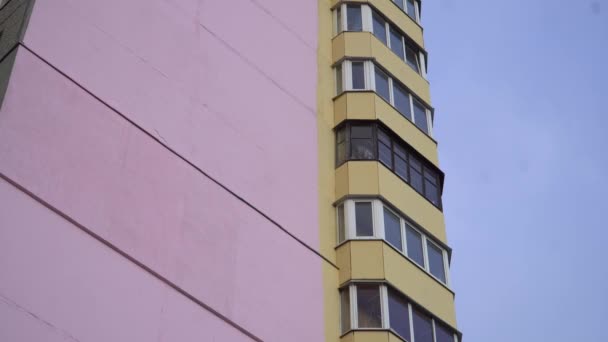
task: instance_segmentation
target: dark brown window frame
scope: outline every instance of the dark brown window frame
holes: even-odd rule
[[[440,210],[442,210],[442,197],[444,180],[445,176],[443,172],[410,145],[402,139],[395,133],[379,121],[359,120],[345,121],[335,128],[336,140],[336,168],[349,161],[375,161],[385,166],[424,198]],[[369,140],[371,140],[371,154],[370,158],[359,158],[353,157],[351,133],[353,127],[370,127],[372,132]],[[379,130],[390,138],[390,151],[391,161],[389,165],[380,159],[380,145],[387,145],[379,140]],[[405,159],[400,159],[405,162],[406,169],[405,175],[398,172],[395,162],[397,148],[405,151]],[[421,181],[420,189],[411,183],[413,171],[412,160],[419,162],[421,166],[419,174]],[[430,193],[432,185],[436,188],[435,192],[437,203],[433,202],[432,195],[427,196],[426,193]],[[339,147],[343,147],[343,160],[339,159]],[[338,145],[338,139],[339,136],[344,139]],[[435,179],[435,184],[431,181]]]

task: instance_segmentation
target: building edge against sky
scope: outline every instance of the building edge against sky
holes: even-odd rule
[[[0,336],[1,341],[149,341],[393,341],[436,342],[459,341],[448,269],[451,252],[446,238],[441,199],[444,175],[439,167],[432,126],[434,116],[426,74],[426,55],[420,23],[421,4],[413,1],[278,1],[274,0],[200,1],[133,0],[129,1],[9,0],[0,2]]]

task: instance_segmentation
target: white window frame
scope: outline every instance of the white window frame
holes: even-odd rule
[[[351,326],[349,331],[366,330],[364,331],[385,330],[392,331],[390,325],[390,312],[388,306],[389,301],[388,296],[388,286],[382,283],[366,282],[350,283],[344,290],[348,291],[350,303],[349,311],[351,320],[350,323]],[[371,328],[367,327],[363,328],[359,328],[358,320],[357,287],[360,285],[368,285],[370,284],[378,286],[380,295],[381,317],[381,328]],[[415,334],[413,312],[414,311],[412,301],[401,293],[399,294],[407,300],[408,318],[411,342],[416,342],[414,336]],[[437,342],[437,327],[436,318],[432,315],[427,315],[431,320],[433,338],[433,342]],[[341,334],[347,333],[342,326],[342,320],[340,316],[340,330]],[[453,336],[453,342],[459,342],[458,338],[458,334],[454,331]],[[342,301],[340,301],[340,315],[342,311]]]
[[[345,241],[339,242],[339,233],[338,218],[336,218],[336,240],[338,245],[348,241],[365,240],[381,240],[395,249],[399,250],[387,241],[384,222],[384,209],[388,210],[399,218],[402,241],[402,247],[399,251],[402,255],[430,276],[448,288],[451,286],[449,272],[448,253],[446,249],[429,237],[402,215],[379,199],[355,198],[357,199],[348,199],[336,205],[336,212],[340,212],[337,209],[340,205],[344,206]],[[373,236],[357,236],[356,229],[356,203],[371,203],[373,230]],[[420,265],[408,255],[407,242],[407,234],[406,232],[407,226],[419,234],[421,238],[424,265]],[[431,243],[442,252],[444,273],[446,281],[442,281],[430,272],[430,265],[428,255],[428,248],[427,241]]]

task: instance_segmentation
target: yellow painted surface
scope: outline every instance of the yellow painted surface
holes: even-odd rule
[[[393,333],[391,333],[393,332],[389,333],[388,340],[390,342],[403,342],[403,339],[402,339],[398,337]]]
[[[455,327],[456,325],[454,301],[454,295],[444,286],[439,283],[426,273],[408,260],[404,256],[387,245],[383,244],[384,269],[387,281],[409,297],[441,319]],[[357,250],[358,246],[352,246],[353,251]]]
[[[350,244],[351,264],[350,262],[351,272],[351,278],[360,280],[365,279],[373,280],[384,279],[383,256],[383,241],[351,241]]]
[[[401,179],[380,163],[375,161],[350,161],[340,166],[336,171],[336,179],[337,183],[336,194],[337,199],[350,195],[358,195],[381,196],[416,223],[426,230],[439,241],[447,244],[444,217],[443,213]],[[348,187],[344,183],[344,177],[348,177]]]
[[[340,338],[340,342],[354,342],[355,334],[354,332],[349,332],[351,333],[346,334]]]
[[[348,280],[352,279],[351,272],[351,262],[350,243],[348,242],[341,245],[337,248],[337,264],[339,268],[339,277],[338,282],[335,286],[337,289],[337,285],[341,285],[348,281]]]
[[[444,216],[442,212],[391,171],[377,162],[379,166],[379,174],[378,179],[380,186],[379,194],[418,224],[428,231],[432,235],[443,243],[447,244]],[[349,166],[349,176],[352,177],[362,178],[363,176],[358,175],[361,169]]]
[[[389,0],[348,0],[347,2],[351,3],[356,2],[369,4],[381,13],[391,22],[396,25],[415,42],[420,46],[424,48],[423,32],[422,28],[404,12],[402,10]],[[339,3],[346,2],[342,0],[331,0],[331,6],[332,8]]]
[[[312,248],[318,248],[320,253],[332,262],[336,264],[336,253],[335,249],[336,237],[336,214],[333,205],[335,198],[335,135],[333,131],[334,115],[333,110],[334,106],[333,99],[336,87],[332,65],[332,35],[332,14],[329,0],[318,0],[318,44],[317,65],[318,69],[317,102],[318,174],[319,245]],[[323,297],[324,307],[323,313],[324,317],[325,340],[333,342],[338,341],[340,337],[339,327],[340,323],[338,286],[339,280],[339,270],[322,260],[323,268],[322,273],[323,277],[324,299]]]
[[[437,145],[435,141],[416,127],[413,123],[403,116],[386,101],[374,93],[370,92],[347,92],[336,98],[334,102],[334,126],[337,126],[345,120],[379,120],[391,129],[432,163],[439,167]]]
[[[354,335],[354,342],[388,342],[388,338],[389,333],[386,331],[355,331],[353,335]]]
[[[370,36],[370,42],[372,54],[380,65],[386,69],[391,75],[407,87],[416,95],[428,104],[431,103],[429,82],[408,65],[398,56],[378,39],[370,33],[364,33]],[[350,41],[346,40],[347,47]]]
[[[378,64],[386,70],[390,75],[408,88],[418,97],[428,104],[431,104],[430,93],[430,89],[428,81],[406,64],[407,63],[394,53],[371,33],[367,32],[343,32],[334,38],[333,43],[333,57],[334,63],[345,58],[374,58]]]

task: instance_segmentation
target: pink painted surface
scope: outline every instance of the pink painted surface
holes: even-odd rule
[[[161,342],[188,341],[252,341],[248,337],[191,301],[110,249],[104,246],[0,178],[0,246],[0,341],[7,342],[63,341],[102,342],[112,341],[116,342],[153,341]]]
[[[27,46],[91,91],[254,205],[313,248],[318,248],[316,94],[316,56],[317,10],[316,1],[236,0],[129,0],[37,0],[24,41]]]
[[[169,152],[159,144],[83,91],[24,49],[20,48],[0,116],[0,172],[184,289],[197,298],[266,341],[319,341],[323,340],[321,259],[261,216]],[[19,301],[52,301],[52,297],[33,293],[35,289],[24,286]],[[63,244],[63,236],[50,234],[43,243]],[[22,215],[28,215],[30,207],[17,205],[13,210]],[[52,263],[46,272],[60,272],[65,265]],[[89,266],[95,269],[115,266],[98,261]],[[48,317],[65,315],[58,306]],[[13,201],[10,195],[4,195],[0,200],[9,203]],[[3,278],[19,271],[12,268]],[[129,286],[138,287],[140,283],[128,281]],[[58,279],[57,287],[69,286]],[[31,247],[21,244],[24,254]],[[101,281],[98,285],[100,290],[108,284]],[[89,317],[88,324],[99,324]],[[30,239],[39,239],[35,234]]]

